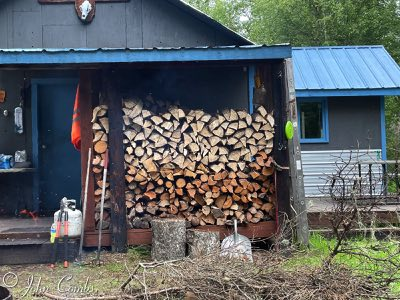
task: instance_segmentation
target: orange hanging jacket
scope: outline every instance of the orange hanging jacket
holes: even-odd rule
[[[79,102],[79,85],[78,85],[76,93],[74,108],[72,122],[71,137],[71,141],[74,146],[77,150],[81,150],[81,130]]]

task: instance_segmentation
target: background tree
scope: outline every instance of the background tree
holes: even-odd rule
[[[247,22],[246,22],[250,17],[251,8],[251,4],[252,0],[189,0],[185,1],[200,10],[204,12],[216,20],[217,20],[229,28],[246,36],[248,36],[248,28],[246,28]]]
[[[289,43],[295,46],[374,45],[383,45],[399,64],[400,60],[400,1],[395,0],[264,0],[185,0],[222,23],[258,44],[268,44]],[[391,158],[396,157],[394,150],[400,143],[398,131],[400,120],[400,97],[386,97],[387,136],[388,154]]]

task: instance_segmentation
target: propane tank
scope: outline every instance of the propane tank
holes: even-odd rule
[[[60,208],[61,209],[54,213],[54,223],[56,224],[58,219],[59,213],[63,211],[68,211],[68,234],[69,238],[80,237],[81,233],[82,221],[82,214],[80,210],[76,209],[76,200],[68,199],[65,196],[61,201]],[[64,223],[65,215],[63,212],[61,222],[60,237],[64,237]]]

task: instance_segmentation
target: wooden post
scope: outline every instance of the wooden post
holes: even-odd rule
[[[84,193],[88,154],[88,150],[92,145],[93,136],[91,120],[92,116],[92,82],[94,71],[86,70],[81,70],[79,84],[80,93],[79,106],[81,118],[81,166],[82,190],[81,194],[83,198]],[[94,180],[92,172],[89,173],[88,194],[86,210],[85,227],[85,232],[95,231],[95,218],[94,216],[95,212],[94,189]]]
[[[284,76],[286,84],[285,89],[285,99],[287,111],[287,120],[290,120],[294,126],[294,138],[288,141],[288,154],[290,163],[291,191],[290,199],[293,205],[295,211],[294,216],[296,219],[296,230],[298,242],[304,245],[309,245],[309,230],[304,185],[304,180],[301,157],[301,150],[298,131],[297,108],[295,93],[292,59],[286,59],[285,61]],[[286,124],[283,123],[281,125],[283,129]]]
[[[108,71],[103,72],[103,83],[105,90],[105,98],[108,106],[109,126],[109,156],[110,162],[109,166],[110,174],[111,204],[111,219],[112,241],[112,251],[117,252],[127,252],[127,226],[126,219],[125,190],[125,186],[124,153],[122,139],[123,141],[122,108],[122,98],[118,86],[115,72],[107,70]]]
[[[278,213],[279,222],[277,230],[282,235],[289,217],[291,217],[290,198],[290,193],[288,188],[290,185],[290,175],[288,170],[289,164],[289,158],[287,141],[284,137],[284,125],[287,119],[286,112],[286,102],[283,98],[283,85],[282,81],[283,73],[282,64],[274,64],[272,67],[272,81],[273,92],[272,90],[275,123],[276,124],[274,139],[274,147],[273,154],[274,160],[281,166],[285,168],[280,171],[276,172],[275,178]],[[291,231],[285,232],[285,238],[291,239]]]

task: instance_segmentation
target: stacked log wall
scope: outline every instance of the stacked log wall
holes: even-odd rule
[[[125,153],[125,167],[127,219],[131,228],[148,228],[152,219],[156,217],[166,218],[171,216],[185,218],[190,226],[207,225],[223,225],[232,218],[236,218],[241,222],[255,223],[273,218],[275,205],[274,162],[270,154],[273,148],[274,120],[271,112],[267,112],[263,106],[259,106],[252,115],[242,110],[228,109],[212,115],[200,110],[185,110],[175,105],[155,100],[149,97],[143,101],[139,99],[123,100],[124,147]],[[100,201],[102,165],[108,138],[107,106],[99,106],[94,109],[93,116],[94,145],[95,155],[93,162],[96,180],[95,201]],[[106,209],[110,197],[106,195]]]

